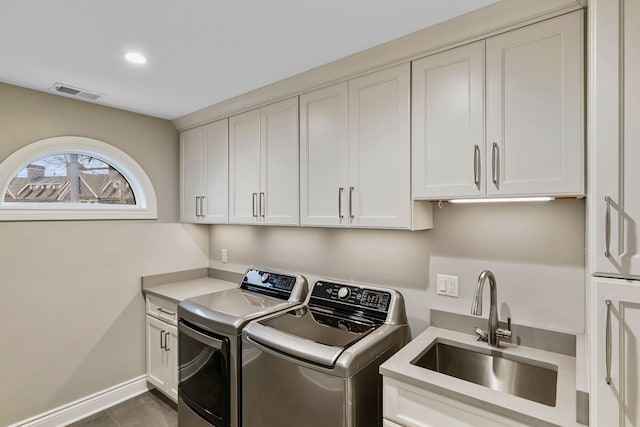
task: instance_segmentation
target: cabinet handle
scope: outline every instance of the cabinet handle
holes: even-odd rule
[[[342,213],[342,196],[341,196],[344,190],[344,188],[343,187],[339,187],[338,196],[338,211],[339,215],[338,216],[341,221],[344,217],[344,216]]]
[[[260,192],[260,202],[259,206],[260,212],[260,216],[261,218],[265,218],[265,209],[266,211],[265,204],[265,194],[264,192]]]
[[[352,199],[352,195],[354,190],[354,186],[350,186],[349,191],[349,218],[351,222],[354,218],[352,207],[353,204]]]
[[[605,342],[605,355],[606,373],[605,380],[607,384],[611,385],[611,326],[610,322],[612,301],[607,299],[605,303],[607,307],[606,321]]]
[[[478,188],[479,190],[480,186],[480,149],[477,143],[474,147],[474,180],[475,184]]]
[[[158,307],[157,310],[163,313],[171,316],[175,316],[176,313],[165,309],[161,307]]]
[[[160,348],[163,349],[165,348],[165,344],[163,344],[164,340],[164,336],[166,333],[167,332],[163,331],[164,330],[160,331]]]
[[[165,351],[169,351],[170,349],[168,346],[168,338],[170,335],[170,334],[165,332],[164,337],[164,349]]]
[[[499,147],[497,143],[493,141],[492,152],[492,181],[495,186],[498,187],[498,173],[499,151]]]
[[[605,247],[604,256],[608,258],[610,257],[610,251],[611,229],[611,217],[610,212],[611,200],[609,196],[605,196]]]
[[[204,217],[204,196],[199,196],[198,198],[197,196],[198,202],[197,216],[202,217]]]
[[[197,217],[201,216],[199,214],[199,198],[197,195],[195,198],[195,216]]]
[[[252,216],[255,218],[259,217],[256,211],[257,197],[257,193],[252,193]]]

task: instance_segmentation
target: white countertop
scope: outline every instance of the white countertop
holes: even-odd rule
[[[411,364],[420,355],[436,340],[453,341],[467,347],[489,348],[487,343],[475,341],[475,336],[434,327],[429,327],[393,356],[380,366],[380,373],[384,376],[424,389],[440,392],[444,390],[449,397],[508,417],[515,412],[549,423],[561,426],[583,426],[576,422],[576,359],[573,357],[523,346],[501,343],[500,352],[553,365],[558,367],[556,406],[552,407],[538,403],[430,370]]]
[[[208,294],[238,287],[238,283],[207,277],[169,283],[144,288],[142,292],[164,297],[178,303],[183,300],[197,296]]]

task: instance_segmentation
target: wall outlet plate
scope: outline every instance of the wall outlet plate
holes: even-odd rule
[[[437,274],[437,286],[436,290],[438,295],[443,295],[453,297],[458,297],[458,277],[456,276]]]
[[[227,263],[228,261],[228,256],[227,249],[223,249],[225,248],[221,249],[221,262],[223,263]]]

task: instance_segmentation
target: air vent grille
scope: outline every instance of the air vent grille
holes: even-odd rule
[[[90,100],[96,100],[102,97],[103,95],[69,85],[61,83],[55,83],[50,89],[50,91],[74,97],[84,98]]]

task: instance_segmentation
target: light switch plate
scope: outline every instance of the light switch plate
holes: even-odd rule
[[[443,295],[453,297],[458,297],[458,277],[456,276],[437,274],[437,286],[436,290],[438,295]]]

